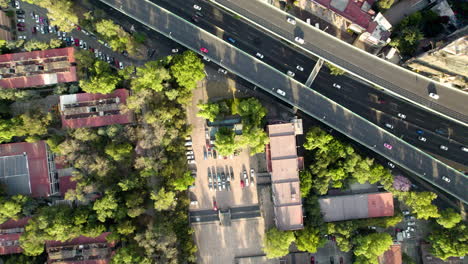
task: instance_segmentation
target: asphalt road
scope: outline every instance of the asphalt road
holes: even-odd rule
[[[468,122],[468,94],[457,89],[448,87],[381,59],[344,42],[298,19],[296,25],[287,22],[286,18],[290,15],[273,6],[257,0],[212,0],[214,2],[239,14],[281,37],[301,47],[315,55],[325,59],[368,81],[386,89],[390,92],[428,110],[433,111],[458,121],[466,126]],[[303,38],[306,42],[302,45],[293,41],[296,36]],[[432,91],[441,97],[436,101],[427,95]]]
[[[468,204],[468,195],[465,190],[468,185],[468,177],[426,154],[366,120],[298,82],[290,79],[270,66],[232,46],[215,36],[199,28],[152,3],[144,0],[100,0],[105,3],[161,33],[170,37],[181,44],[200,53],[201,48],[209,49],[206,55],[212,60],[235,74],[240,76],[275,96],[298,108],[302,111],[344,134],[354,140],[391,160],[398,165],[416,174]],[[443,175],[451,180],[449,184],[442,179]],[[391,149],[384,147],[384,143],[391,145]]]
[[[384,128],[387,122],[395,127],[390,132],[418,147],[464,165],[468,167],[468,156],[461,150],[462,146],[468,142],[468,130],[465,126],[453,121],[448,120],[434,113],[415,106],[411,102],[403,101],[377,89],[370,85],[350,76],[332,76],[326,67],[323,67],[313,84],[312,88],[372,122]],[[207,2],[196,0],[149,0],[156,4],[194,23],[205,30],[229,42],[228,38],[235,39],[233,45],[254,56],[259,52],[264,55],[262,61],[285,73],[290,70],[295,73],[294,78],[304,84],[317,59],[309,54],[307,56],[293,47],[272,37],[263,31],[233,16],[217,6]],[[424,142],[418,140],[417,130],[422,130],[428,141]],[[336,81],[342,88],[338,90],[332,86]],[[202,10],[198,11],[193,8],[194,3],[199,5]],[[407,116],[404,120],[398,117],[399,112]],[[447,133],[443,135],[434,132],[441,129]],[[297,64],[303,67],[305,71],[300,71],[296,69]],[[377,103],[379,98],[384,99],[385,103],[381,104]],[[440,145],[447,146],[448,150],[441,149]],[[197,23],[193,20],[192,16],[197,16]]]

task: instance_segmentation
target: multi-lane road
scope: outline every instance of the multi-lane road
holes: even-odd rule
[[[397,96],[401,97],[431,111],[460,122],[465,125],[468,123],[468,94],[457,89],[448,87],[383,60],[325,33],[318,29],[298,19],[295,25],[288,23],[286,19],[291,16],[277,8],[262,1],[252,0],[213,0],[212,2],[218,4],[270,32],[296,45],[313,54],[340,66],[349,72],[385,89]],[[293,40],[298,36],[305,40],[305,44],[299,44]],[[437,100],[430,98],[428,93],[436,93],[441,97]]]
[[[330,126],[377,153],[388,158],[398,165],[420,176],[466,203],[468,202],[468,195],[464,188],[468,183],[468,177],[408,144],[384,130],[313,90],[294,80],[254,57],[227,43],[214,35],[207,32],[151,2],[144,0],[100,0],[108,5],[185,46],[200,53],[202,48],[207,50],[206,55],[213,61],[261,88],[272,95],[277,97],[286,102],[297,107],[304,112]],[[444,181],[442,177],[449,178],[450,182]]]
[[[464,165],[468,167],[468,155],[461,150],[464,142],[468,142],[468,130],[465,126],[453,121],[444,118],[434,113],[420,108],[409,102],[400,100],[370,85],[349,76],[331,76],[325,66],[323,67],[311,88],[316,90],[381,127],[387,128],[387,124],[393,125],[393,129],[387,129],[392,133],[418,147]],[[279,40],[233,16],[217,6],[207,2],[195,0],[150,0],[183,18],[190,20],[198,26],[232,44],[246,52],[255,56],[259,53],[263,55],[262,61],[285,73],[289,71],[294,72],[296,80],[305,83],[318,58],[310,54],[305,54],[299,50]],[[416,131],[423,131],[426,142],[418,140],[419,135]],[[201,7],[200,12],[193,8],[194,3]],[[342,88],[339,89],[332,87],[335,82]],[[298,65],[304,69],[302,71],[297,69]],[[441,146],[446,146],[448,150],[441,149]],[[403,120],[398,114],[406,116]]]

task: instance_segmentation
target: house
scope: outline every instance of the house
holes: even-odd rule
[[[10,195],[14,195],[18,194],[29,195],[33,197],[46,197],[59,194],[58,178],[53,159],[53,155],[49,150],[44,140],[32,143],[26,142],[3,144],[0,145],[0,182],[6,186],[6,192]]]
[[[296,139],[297,130],[294,128],[303,127],[293,123],[286,123],[282,124],[268,125],[268,131],[270,142],[267,146],[266,154],[268,171],[270,172],[271,178],[275,218],[275,222],[278,229],[283,230],[295,230],[303,228],[303,220],[302,203],[299,182],[299,169],[303,160],[297,156]]]
[[[0,39],[2,40],[6,40],[8,41],[13,39],[12,36],[10,29],[11,30],[12,28],[11,19],[8,17],[4,11],[0,10]]]
[[[394,206],[392,193],[388,192],[381,192],[383,193],[361,194],[357,194],[337,196],[328,196],[320,198],[319,202],[324,221],[329,222],[343,221],[345,220],[369,218],[390,216],[394,216]]]
[[[384,254],[378,257],[378,260],[379,264],[402,264],[402,254],[401,245],[399,244],[393,244],[395,245],[391,245],[390,249],[384,252]]]
[[[65,128],[97,127],[115,124],[127,124],[133,122],[133,113],[129,112],[124,112],[121,110],[121,106],[126,103],[129,93],[127,89],[118,89],[109,94],[98,94],[84,93],[65,95],[60,96],[60,109],[62,125]]]
[[[76,65],[73,47],[45,50],[0,55],[0,88],[16,88],[37,87],[47,85],[51,85],[59,83],[77,82]]]
[[[106,232],[95,238],[91,238],[83,236],[65,242],[55,241],[46,241],[46,252],[48,256],[47,263],[50,264],[56,263],[65,264],[105,264],[110,263],[110,259],[114,253],[115,243],[106,241],[106,238],[111,232]]]
[[[25,227],[30,218],[31,217],[25,217],[18,220],[11,219],[1,224],[0,225],[0,255],[4,255],[15,254],[21,253],[23,251],[19,243],[19,239],[21,235],[24,231],[24,227]]]

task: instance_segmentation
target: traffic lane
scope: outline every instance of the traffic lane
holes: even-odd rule
[[[301,82],[305,82],[308,78],[308,74],[314,66],[316,61],[291,47],[283,45],[279,40],[273,38],[261,31],[233,17],[218,7],[207,3],[198,1],[169,0],[151,0],[155,3],[182,17],[208,31],[214,34],[221,28],[224,32],[221,38],[228,42],[228,38],[233,38],[236,43],[230,43],[255,56],[259,53],[265,56],[262,60],[273,66],[284,73],[290,71],[295,73],[294,78]],[[202,8],[200,11],[195,10],[192,5],[196,3]],[[193,21],[192,17],[198,14],[203,16],[198,18],[198,22]],[[298,65],[305,69],[303,71],[296,70]]]
[[[368,85],[366,85],[345,75],[339,76],[331,76],[328,69],[322,69],[311,87],[319,91],[326,91],[333,85],[321,86],[325,81],[333,78],[333,82],[338,84],[342,87],[341,90],[350,91],[347,95],[357,101],[367,102],[368,106],[398,117],[399,112],[407,116],[405,121],[412,123],[417,126],[428,130],[434,132],[439,129],[447,131],[446,135],[440,133],[440,136],[452,139],[461,143],[468,142],[468,130],[462,125],[456,122],[451,121],[412,105],[411,102],[400,100]],[[384,103],[379,103],[379,99],[383,99]]]
[[[203,31],[181,19],[143,0],[101,0],[132,16],[137,17],[142,21],[167,34],[171,31],[173,38],[182,44],[197,51],[202,47],[208,48],[211,59],[218,62],[223,59],[223,66],[235,74],[242,72],[243,77],[273,95],[295,105],[303,111],[329,125],[336,128],[341,132],[378,153],[387,157],[395,163],[417,174],[438,185],[435,180],[442,175],[448,176],[467,187],[468,181],[467,177],[397,138],[330,100],[312,90],[280,73],[271,67],[256,59],[223,42],[216,37]],[[439,186],[466,203],[468,195],[464,190],[443,186]],[[278,86],[286,92],[285,96],[278,95]],[[392,150],[385,148],[383,143],[392,144]]]
[[[346,85],[339,88],[333,87],[333,81],[328,78],[327,74],[318,74],[317,81],[326,88],[317,88],[323,86],[318,84],[313,88],[325,96],[332,99],[337,103],[349,109],[360,116],[377,125],[408,142],[412,145],[439,155],[464,165],[468,165],[468,153],[461,151],[462,144],[421,128],[400,118],[374,108],[368,104],[365,100],[355,100],[351,95],[355,92]],[[419,130],[424,131],[424,136],[427,141],[425,142],[417,140],[418,134],[415,132]],[[444,150],[439,147],[442,145],[448,147],[448,150]],[[388,128],[387,124],[394,128]],[[409,141],[406,139],[416,139]]]
[[[468,123],[468,105],[464,103],[468,99],[468,94],[456,89],[447,87],[395,65],[389,63],[377,57],[367,53],[324,33],[300,20],[294,26],[286,21],[286,15],[280,10],[260,1],[240,0],[233,1],[229,0],[215,0],[219,3],[241,14],[275,32],[287,39],[294,41],[294,36],[303,36],[306,43],[302,47],[320,56],[324,57],[366,79],[390,90],[398,96],[404,97],[417,103],[425,108],[440,112],[464,123]],[[427,94],[432,91],[440,95],[439,100],[432,100]]]

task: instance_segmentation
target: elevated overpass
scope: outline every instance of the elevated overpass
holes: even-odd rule
[[[250,55],[183,19],[147,0],[99,0],[152,29],[170,38],[200,54],[208,57],[214,62],[226,69],[261,88],[268,93],[296,107],[305,113],[333,128],[388,159],[454,196],[464,202],[468,204],[468,195],[464,189],[468,184],[468,177],[421,151],[381,128],[309,88]],[[209,50],[208,54],[202,54],[199,49],[203,47]],[[443,175],[451,180],[449,184],[442,179]],[[384,143],[391,145],[392,149],[384,148]]]

